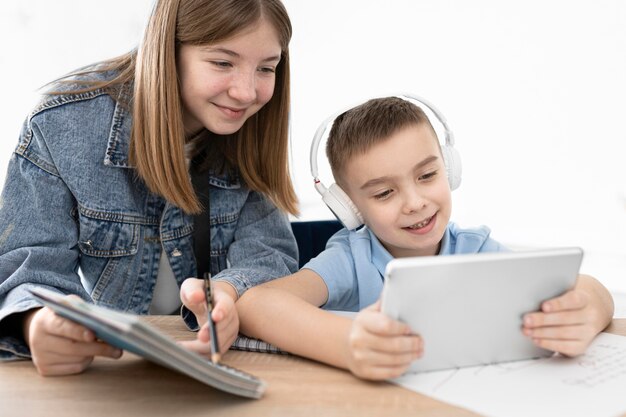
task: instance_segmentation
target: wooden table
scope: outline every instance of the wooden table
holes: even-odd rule
[[[29,361],[0,363],[0,416],[87,416],[91,417],[144,416],[222,416],[251,417],[310,416],[314,417],[353,416],[421,416],[454,417],[477,416],[477,414],[449,405],[389,383],[376,383],[359,380],[347,372],[295,356],[229,351],[223,357],[224,363],[260,377],[268,383],[268,389],[261,400],[243,399],[214,389],[185,376],[153,364],[127,352],[118,360],[97,358],[84,374],[61,377],[41,377]],[[193,339],[196,335],[186,330],[178,316],[153,316],[145,319],[179,341]],[[626,319],[615,319],[607,331],[626,336]]]

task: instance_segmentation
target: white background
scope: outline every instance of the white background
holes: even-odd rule
[[[435,104],[445,115],[454,133],[463,159],[463,185],[454,194],[453,219],[463,226],[489,225],[496,239],[519,248],[578,244],[586,253],[582,271],[596,276],[613,292],[626,292],[626,152],[624,123],[626,112],[626,3],[620,0],[532,0],[524,2],[441,0],[284,0],[295,28],[292,43],[292,160],[294,181],[301,201],[302,219],[331,218],[313,188],[308,164],[310,140],[319,123],[340,108],[371,96],[406,91],[421,95]],[[37,88],[77,67],[126,52],[138,43],[153,0],[54,0],[0,1],[0,66],[4,83],[0,111],[0,183],[3,179],[24,118],[37,100]],[[323,183],[332,182],[327,169],[322,168]]]

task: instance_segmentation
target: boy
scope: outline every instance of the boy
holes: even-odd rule
[[[419,107],[401,98],[392,97],[371,100],[344,113],[335,120],[327,142],[327,153],[336,182],[346,193],[360,212],[366,226],[356,231],[341,230],[330,239],[324,252],[308,263],[297,273],[248,290],[236,304],[243,333],[269,342],[287,351],[349,370],[359,377],[375,380],[400,376],[412,361],[422,356],[424,341],[404,324],[388,318],[380,312],[379,298],[386,264],[394,257],[424,256],[502,251],[506,249],[489,237],[489,228],[463,229],[449,222],[451,210],[450,188],[439,143],[429,120]],[[608,292],[596,279],[580,275],[575,289],[544,303],[540,312],[526,314],[522,331],[538,346],[572,356],[583,353],[596,334],[606,327],[613,315],[613,302]],[[180,292],[185,304],[198,315],[202,314],[200,306],[187,300],[199,298],[195,282],[188,282]],[[324,311],[320,306],[328,310],[360,311],[354,320]]]

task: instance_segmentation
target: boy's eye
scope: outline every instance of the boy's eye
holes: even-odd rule
[[[389,197],[393,190],[390,189],[374,195],[374,198],[378,200],[383,200]]]
[[[427,173],[419,177],[419,180],[427,180],[432,179],[436,176],[438,172],[437,171],[433,171],[428,173]]]

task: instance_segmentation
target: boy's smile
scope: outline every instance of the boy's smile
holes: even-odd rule
[[[378,238],[392,256],[399,257],[436,255],[451,214],[451,201],[450,190],[438,142],[432,130],[427,125],[411,125],[392,134],[388,139],[373,146],[363,154],[354,156],[347,162],[343,171],[340,185],[348,194],[363,216],[366,224]]]

